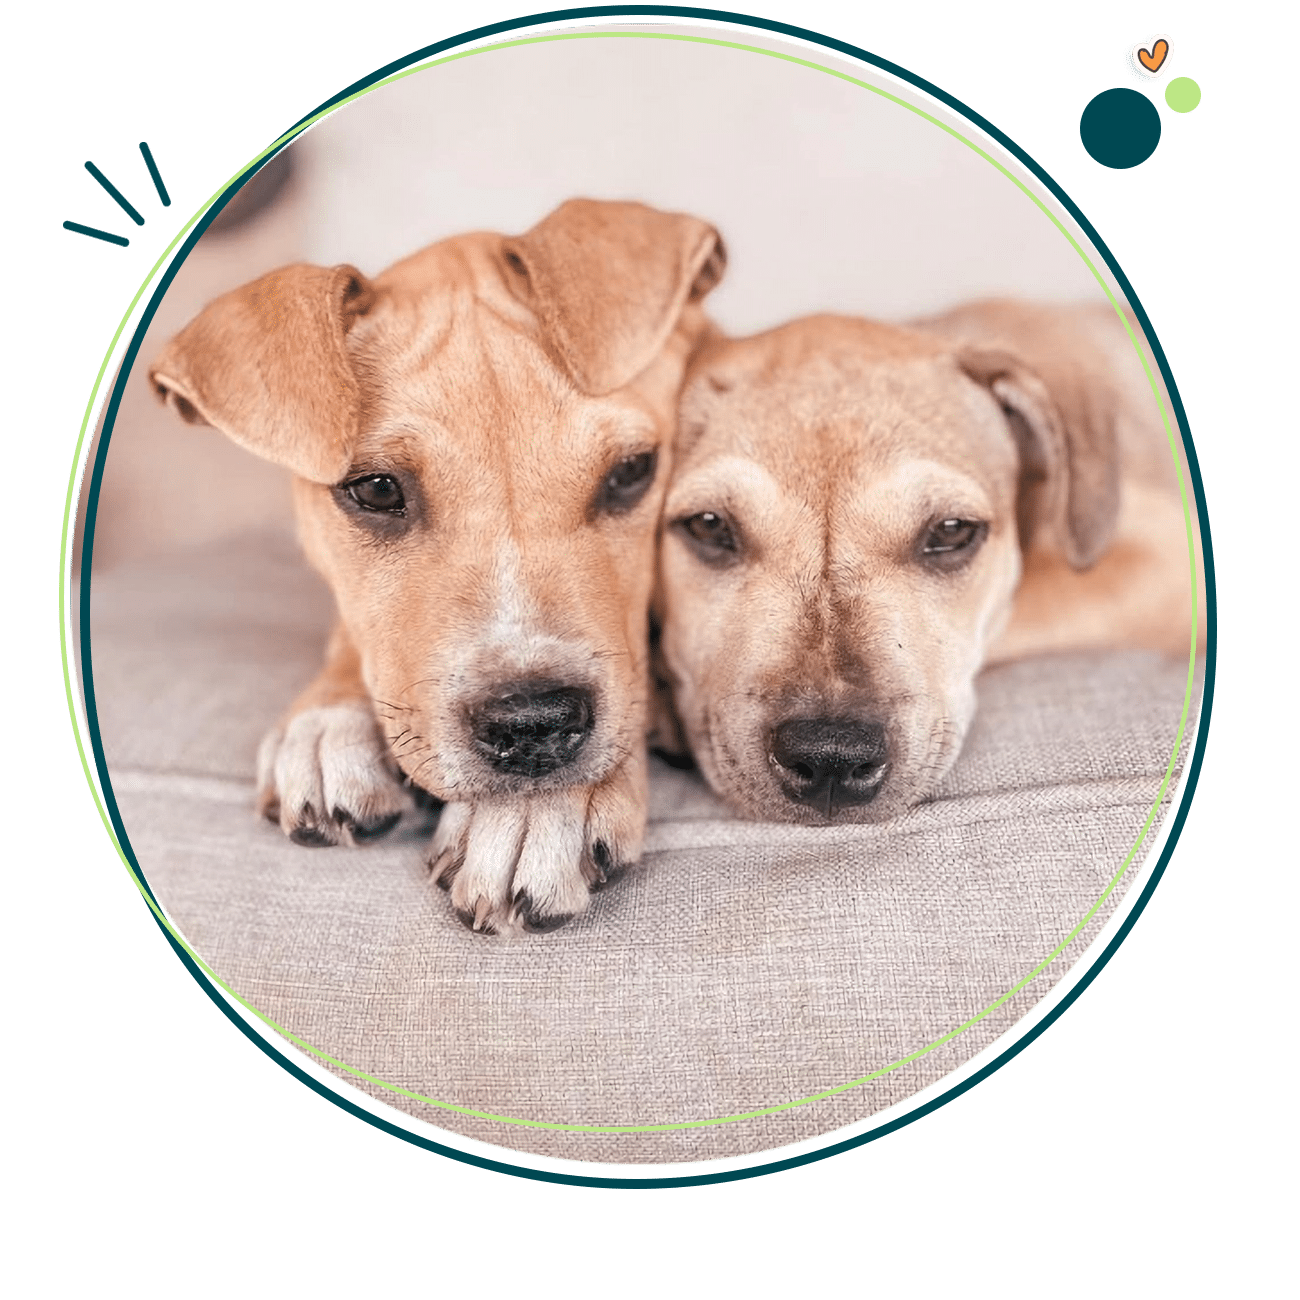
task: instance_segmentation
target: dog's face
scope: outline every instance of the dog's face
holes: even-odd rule
[[[712,344],[697,360],[683,395],[676,469],[665,506],[658,599],[663,663],[687,740],[711,786],[741,812],[762,819],[810,822],[885,820],[924,798],[952,763],[974,710],[973,678],[1008,616],[1021,569],[1021,543],[1042,509],[1059,510],[1056,467],[1060,431],[1045,391],[1008,356],[962,351],[931,336],[844,318],[803,320],[755,338]]]
[[[232,311],[188,340],[182,335],[154,366],[155,384],[239,440],[293,468],[300,539],[331,586],[394,755],[413,781],[445,801],[518,794],[598,781],[643,740],[646,698],[646,614],[653,577],[655,533],[671,459],[675,405],[686,362],[705,321],[695,301],[718,279],[722,256],[716,234],[702,223],[630,205],[575,203],[517,240],[474,234],[435,245],[370,282],[350,269],[292,268],[246,289]],[[254,379],[230,378],[241,356],[254,359]]]
[[[450,293],[442,248],[427,255],[427,277],[414,284],[406,267],[395,295],[377,280],[378,302],[348,333],[348,350],[362,390],[360,428],[348,468],[338,483],[297,482],[300,535],[311,559],[330,579],[343,619],[361,653],[363,674],[401,766],[421,785],[445,799],[595,782],[642,737],[645,697],[645,619],[652,580],[654,536],[671,458],[672,413],[690,341],[678,330],[638,379],[602,397],[585,393],[546,355],[521,305],[504,291],[489,311],[480,306],[491,249],[463,247],[456,256],[483,255],[485,264],[471,285]]]

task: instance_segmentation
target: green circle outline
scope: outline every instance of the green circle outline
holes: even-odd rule
[[[297,1049],[388,1092],[449,1112],[518,1127],[595,1134],[672,1131],[719,1126],[786,1112],[848,1092],[925,1057],[982,1021],[1033,982],[1079,935],[1118,886],[1147,837],[1173,776],[1190,712],[1195,674],[1199,595],[1191,510],[1174,430],[1158,384],[1124,310],[1095,264],[1057,215],[1008,166],[940,118],[897,95],[847,73],[776,49],[682,32],[621,30],[613,31],[566,31],[508,38],[416,64],[349,95],[304,119],[247,162],[198,209],[161,252],[127,305],[96,373],[78,434],[65,502],[60,551],[60,651],[66,698],[79,758],[102,822],[126,872],[162,928],[223,995]],[[367,94],[424,70],[501,49],[569,40],[668,40],[726,48],[769,57],[824,73],[886,99],[936,126],[994,166],[1048,217],[1083,261],[1114,308],[1138,357],[1160,413],[1175,469],[1186,529],[1192,593],[1192,628],[1186,687],[1174,746],[1152,806],[1134,844],[1100,896],[1048,956],[984,1009],[923,1047],[876,1070],[801,1099],[720,1117],[646,1125],[575,1125],[511,1117],[427,1097],[354,1068],[291,1034],[217,977],[184,938],[135,871],[113,830],[94,765],[87,756],[75,669],[70,651],[69,580],[78,495],[90,435],[116,351],[147,291],[196,224],[238,179],[322,120]]]

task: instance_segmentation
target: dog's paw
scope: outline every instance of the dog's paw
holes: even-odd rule
[[[362,843],[389,832],[415,803],[389,752],[369,705],[358,700],[306,709],[265,736],[258,753],[257,811],[280,826],[293,842],[308,846]]]
[[[556,791],[524,799],[452,804],[444,808],[431,846],[430,873],[449,892],[456,914],[472,930],[493,935],[557,929],[586,909],[591,892],[601,888],[640,857],[646,818],[646,788],[644,762],[626,764],[598,786]]]

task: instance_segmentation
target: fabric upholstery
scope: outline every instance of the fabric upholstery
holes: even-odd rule
[[[988,670],[979,681],[980,710],[962,756],[936,799],[889,825],[826,829],[746,823],[732,818],[695,776],[655,764],[645,860],[566,929],[504,942],[465,931],[422,869],[428,827],[406,826],[366,848],[302,849],[252,814],[252,762],[259,737],[315,672],[332,610],[329,594],[285,538],[268,536],[109,571],[93,580],[90,630],[95,698],[115,795],[144,873],[179,931],[219,976],[275,1022],[330,1056],[393,1086],[468,1109],[554,1124],[639,1125],[705,1120],[785,1103],[858,1079],[923,1048],[984,1009],[1041,962],[1086,914],[1130,850],[1157,795],[1175,741],[1187,672],[1186,662],[1141,652],[1054,656]],[[460,1114],[351,1078],[353,1086],[446,1129],[520,1151],[598,1161],[661,1162],[743,1155],[830,1132],[904,1098],[949,1072],[1014,1024],[1080,955],[1123,891],[1119,889],[1069,948],[1017,995],[939,1049],[836,1096],[757,1119],[650,1133],[579,1133],[524,1127]]]

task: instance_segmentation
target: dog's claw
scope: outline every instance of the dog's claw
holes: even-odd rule
[[[429,874],[437,886],[444,891],[449,891],[462,863],[451,849],[443,852],[431,858],[426,865]]]
[[[492,920],[492,909],[489,899],[479,897],[472,908],[454,905],[453,910],[458,920],[473,933],[494,936],[498,931]]]
[[[297,826],[291,831],[289,837],[292,842],[301,846],[315,848],[336,846],[336,840],[320,825],[307,824]]]
[[[536,904],[526,891],[516,895],[516,906],[518,917],[527,932],[542,933],[560,928],[574,919],[575,913],[560,913],[548,915],[540,911]]]
[[[352,816],[337,808],[334,815],[337,822],[349,828],[354,842],[366,842],[379,838],[391,831],[401,819],[402,815],[400,810],[368,824],[353,821]]]
[[[491,936],[496,934],[495,928],[485,922],[481,922],[477,914],[463,908],[454,908],[455,914],[463,925],[472,932]]]
[[[592,893],[599,892],[608,886],[617,882],[624,872],[626,864],[614,860],[605,841],[597,839],[593,844],[589,856],[589,887]]]
[[[597,872],[597,883],[602,885],[608,882],[611,863],[608,846],[603,840],[597,839],[591,847],[591,858]]]

